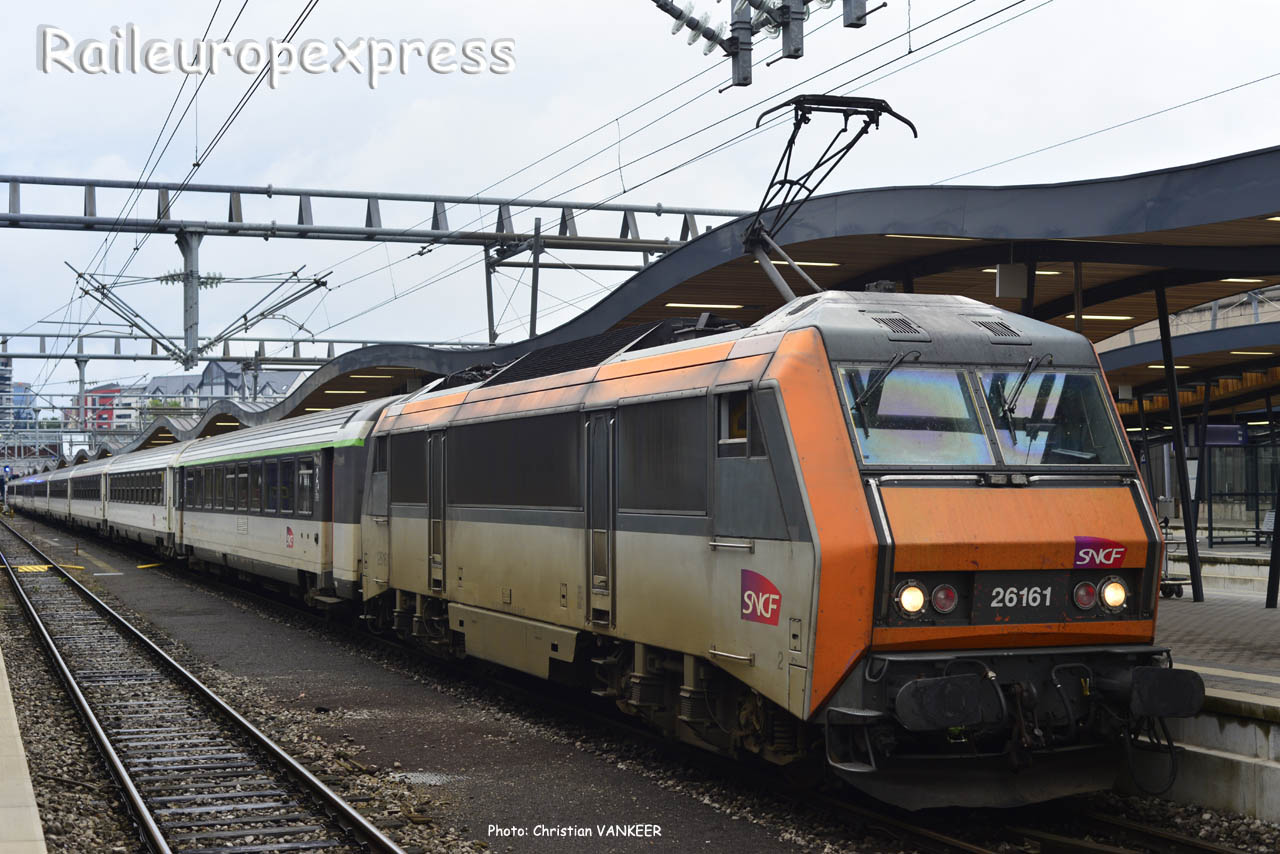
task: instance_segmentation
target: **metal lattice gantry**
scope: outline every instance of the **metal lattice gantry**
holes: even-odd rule
[[[144,331],[169,357],[189,370],[223,339],[216,337],[202,340],[199,333],[199,247],[209,237],[276,238],[419,244],[424,250],[441,245],[480,247],[485,260],[489,342],[495,341],[492,272],[501,267],[531,268],[530,338],[536,333],[539,270],[553,269],[633,271],[700,234],[699,218],[728,219],[748,212],[717,208],[535,199],[224,184],[116,180],[0,174],[0,183],[8,184],[8,210],[0,215],[0,227],[173,235],[183,256],[183,338],[180,346],[159,333],[97,278],[79,272],[86,291],[132,327]],[[23,187],[63,187],[76,189],[83,201],[80,214],[23,210]],[[102,216],[98,210],[98,192],[106,190],[145,194],[154,199],[155,216]],[[541,255],[548,252],[627,252],[639,254],[640,264],[544,262]],[[358,201],[364,209],[363,223],[316,220],[314,200]],[[293,222],[252,218],[252,205],[281,197],[298,201]],[[212,196],[225,204],[226,219],[182,219],[174,209],[181,195],[193,206],[206,205]],[[579,227],[588,213],[593,226],[600,226],[602,213],[616,215],[616,232],[584,233]],[[390,205],[417,224],[407,227],[384,225],[382,212]],[[449,209],[464,204],[471,222],[455,229],[449,225]],[[512,260],[528,252],[528,261]],[[320,279],[310,282],[313,287],[324,286]]]

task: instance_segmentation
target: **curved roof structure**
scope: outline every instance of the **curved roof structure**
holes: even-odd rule
[[[963,295],[1068,328],[1075,327],[1075,279],[1080,274],[1081,332],[1099,342],[1156,318],[1154,289],[1165,288],[1171,312],[1280,283],[1280,146],[1171,169],[1078,182],[1001,187],[953,185],[864,189],[812,198],[775,238],[823,289],[864,290],[869,286],[906,292]],[[373,346],[341,354],[306,379],[285,399],[271,406],[240,401],[220,401],[198,420],[160,418],[125,451],[203,436],[416,389],[431,379],[481,364],[505,364],[533,350],[567,344],[623,326],[712,312],[747,326],[783,305],[783,299],[741,243],[753,217],[743,217],[711,230],[655,260],[586,312],[534,339],[482,349],[433,349],[404,345]],[[997,296],[995,264],[1023,262],[1033,271],[1024,297]],[[778,267],[797,295],[810,289],[790,267]],[[1122,352],[1108,352],[1108,369],[1121,368]],[[1149,346],[1128,354],[1140,362],[1150,359]]]

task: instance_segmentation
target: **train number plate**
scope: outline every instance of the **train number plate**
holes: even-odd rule
[[[1062,622],[1067,611],[1069,591],[1069,573],[1065,571],[1012,571],[982,572],[975,572],[973,618],[975,623],[1019,623]]]

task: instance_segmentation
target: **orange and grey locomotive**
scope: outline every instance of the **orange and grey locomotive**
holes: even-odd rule
[[[1082,336],[960,297],[829,292],[795,301],[747,329],[625,327],[577,344],[535,351],[475,383],[441,381],[414,393],[18,480],[8,486],[12,505],[153,545],[191,564],[287,584],[318,607],[352,607],[366,623],[442,655],[474,657],[595,691],[676,738],[727,754],[824,765],[861,788],[904,805],[1020,803],[1110,785],[1128,747],[1169,747],[1162,719],[1198,712],[1204,691],[1196,673],[1172,668],[1168,651],[1153,645],[1162,540],[1094,351]]]

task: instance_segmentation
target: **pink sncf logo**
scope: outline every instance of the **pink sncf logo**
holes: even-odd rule
[[[1093,568],[1109,569],[1118,568],[1122,563],[1127,550],[1126,545],[1104,538],[1075,536],[1075,548],[1074,569]]]
[[[778,626],[782,595],[774,584],[765,576],[744,568],[741,572],[741,619],[758,622]]]

